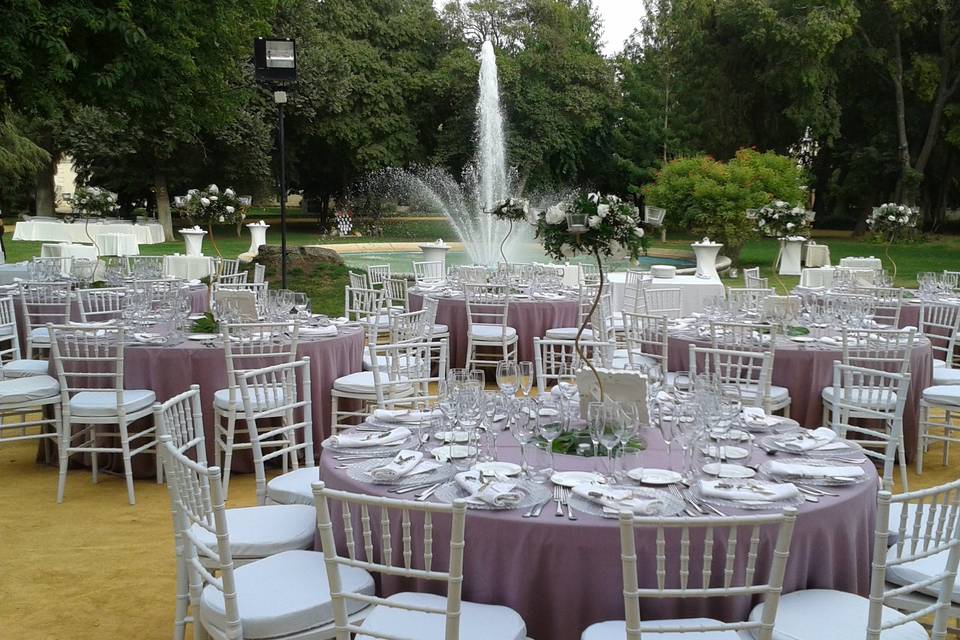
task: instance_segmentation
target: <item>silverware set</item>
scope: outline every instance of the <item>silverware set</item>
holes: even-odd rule
[[[671,491],[686,504],[690,507],[684,509],[684,513],[691,517],[715,515],[723,517],[727,515],[711,504],[696,499],[689,491],[689,486],[685,482],[686,488],[681,488],[674,484],[670,485]]]
[[[564,517],[565,514],[569,521],[578,519],[569,503],[571,489],[566,487],[555,485],[553,499],[556,503],[556,508],[555,517]]]

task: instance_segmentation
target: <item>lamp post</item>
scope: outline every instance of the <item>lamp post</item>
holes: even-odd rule
[[[273,98],[278,110],[278,143],[280,156],[279,171],[279,195],[281,226],[281,287],[287,289],[286,188],[285,155],[284,106],[287,102],[287,92],[281,88],[297,80],[296,59],[296,49],[294,40],[287,38],[255,38],[254,46],[255,78],[273,90]]]

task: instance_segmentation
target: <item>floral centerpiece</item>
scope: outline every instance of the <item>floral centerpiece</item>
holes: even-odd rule
[[[90,235],[88,229],[89,218],[98,217],[112,213],[120,209],[117,194],[97,186],[78,186],[73,194],[65,197],[75,212],[81,214],[84,218],[84,231],[99,255],[99,248],[94,240]]]
[[[246,207],[233,189],[227,188],[222,191],[214,183],[203,189],[192,189],[183,197],[181,208],[182,213],[194,224],[206,225],[211,243],[218,255],[221,255],[214,239],[213,230],[213,225],[226,225],[237,224],[246,218]]]
[[[765,236],[778,238],[796,236],[806,236],[809,232],[810,220],[810,213],[800,206],[792,206],[784,201],[776,200],[756,211],[756,222],[758,230]]]
[[[490,214],[499,219],[508,221],[509,225],[508,230],[503,239],[500,246],[500,252],[503,263],[507,262],[503,249],[512,232],[514,223],[519,222],[529,221],[529,201],[525,199],[515,198],[510,197],[498,203]]]
[[[889,248],[893,242],[904,239],[912,230],[916,228],[919,216],[919,208],[895,203],[884,203],[874,209],[865,221],[873,234],[875,239],[886,242],[885,254],[893,266],[893,277],[896,276],[897,266],[894,260],[890,257]]]
[[[573,255],[582,254],[592,255],[596,259],[599,275],[599,286],[590,312],[579,329],[576,338],[576,347],[581,358],[593,372],[597,380],[602,402],[604,393],[600,378],[590,361],[584,355],[580,346],[580,339],[600,300],[603,290],[604,276],[601,256],[612,256],[616,254],[626,254],[636,260],[644,251],[647,243],[640,210],[616,196],[593,193],[578,194],[570,200],[553,205],[538,215],[536,236],[540,238],[547,255],[559,261]]]

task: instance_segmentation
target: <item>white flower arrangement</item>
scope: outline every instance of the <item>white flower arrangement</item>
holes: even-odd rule
[[[227,188],[221,192],[216,184],[212,184],[203,189],[190,189],[182,200],[181,209],[184,215],[192,222],[210,225],[217,224],[235,224],[245,219],[246,215],[246,208],[241,202],[233,189]]]
[[[538,215],[537,236],[542,240],[546,253],[559,261],[575,253],[602,256],[610,256],[622,250],[635,259],[643,252],[646,243],[641,214],[638,208],[613,195],[604,196],[597,192],[591,192],[551,206]],[[571,219],[578,219],[583,227],[574,231],[571,227]]]
[[[903,236],[910,230],[916,227],[919,216],[918,208],[895,203],[884,203],[874,209],[866,220],[866,224],[877,238],[891,242]]]
[[[510,197],[498,203],[491,212],[494,217],[505,220],[514,221],[526,221],[529,213],[529,201],[525,199]]]
[[[757,229],[764,235],[771,237],[780,237],[806,235],[809,231],[810,215],[802,206],[792,206],[783,200],[775,200],[769,204],[757,210],[756,217]]]
[[[75,211],[85,217],[97,217],[111,213],[120,209],[117,193],[96,186],[79,186],[72,195],[65,197]]]

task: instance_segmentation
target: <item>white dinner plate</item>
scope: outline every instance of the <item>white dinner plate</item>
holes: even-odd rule
[[[812,343],[817,341],[816,339],[809,336],[793,336],[788,338],[795,343]]]
[[[470,436],[469,432],[465,431],[439,431],[434,434],[434,438],[443,442],[448,443],[454,442],[459,443],[463,443],[468,441]]]
[[[605,479],[597,473],[582,471],[565,471],[554,473],[551,477],[551,481],[555,484],[565,487],[571,488],[577,485],[594,483],[601,484],[605,484]]]
[[[460,459],[470,457],[476,454],[477,450],[475,446],[455,445],[445,445],[436,448],[431,451],[432,456],[442,462],[452,459]]]
[[[217,339],[220,337],[220,334],[208,333],[191,333],[187,336],[188,340],[201,341],[209,341]]]
[[[724,457],[729,460],[735,460],[747,458],[749,456],[749,452],[745,449],[739,447],[723,445],[724,453]],[[719,457],[718,445],[710,445],[706,447],[701,447],[701,451],[703,454],[714,458]]]
[[[501,475],[509,477],[519,475],[521,471],[521,467],[517,464],[508,462],[494,461],[477,463],[473,468],[478,471],[484,476]]]
[[[724,440],[744,442],[752,439],[752,435],[744,430],[738,429],[721,430],[709,430],[709,436],[715,440]]]
[[[729,478],[740,478],[744,479],[754,477],[756,473],[753,469],[741,465],[721,463],[708,463],[702,467],[703,472],[715,476]]]
[[[632,479],[643,484],[656,485],[667,485],[679,482],[682,478],[681,474],[671,470],[652,468],[644,468],[638,467],[627,471],[627,476]]]

